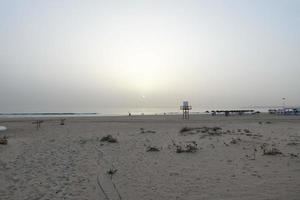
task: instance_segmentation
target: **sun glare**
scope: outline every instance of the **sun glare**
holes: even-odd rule
[[[128,84],[130,85],[138,90],[143,91],[141,92],[146,92],[157,89],[162,84],[161,81],[162,76],[163,76],[156,67],[149,67],[137,66],[133,66],[129,68],[126,78],[127,77]]]
[[[164,79],[166,76],[164,70],[164,63],[159,56],[149,55],[142,54],[134,57],[134,59],[132,56],[130,60],[128,56],[125,63],[125,61],[122,63],[121,72],[120,74],[122,83],[124,83],[123,87],[127,87],[127,89],[134,90],[137,92],[144,93],[150,92],[154,90],[159,90],[165,84]]]

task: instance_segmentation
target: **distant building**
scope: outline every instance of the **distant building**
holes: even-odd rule
[[[269,114],[273,114],[286,115],[296,115],[300,114],[300,108],[296,108],[292,107],[289,108],[287,107],[279,109],[272,109],[268,110],[269,112]]]

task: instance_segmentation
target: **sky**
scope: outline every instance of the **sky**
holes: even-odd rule
[[[72,0],[0,0],[0,112],[96,112],[105,108],[178,107],[183,100],[188,100],[196,108],[235,108],[255,106],[278,106],[283,104],[282,98],[286,98],[285,103],[292,106],[300,104],[300,0],[185,0],[161,0],[111,1],[91,0],[82,1]]]

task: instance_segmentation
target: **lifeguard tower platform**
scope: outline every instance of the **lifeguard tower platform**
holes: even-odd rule
[[[180,110],[184,111],[183,112],[183,119],[189,119],[189,112],[192,108],[192,106],[189,106],[189,102],[187,101],[183,101],[183,103],[180,107]]]

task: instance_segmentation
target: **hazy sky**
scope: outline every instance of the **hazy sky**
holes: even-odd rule
[[[219,1],[207,0],[168,0],[105,1],[45,0],[0,0],[0,112],[89,111],[98,111],[105,107],[153,107],[176,106],[183,100],[189,100],[196,108],[235,107],[261,105],[281,105],[283,96],[289,105],[300,105],[300,1],[284,0],[238,0],[234,1],[228,0]]]

